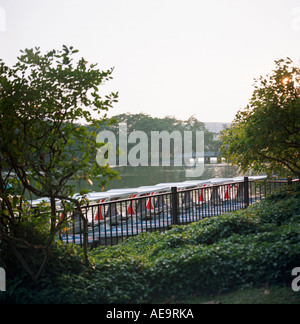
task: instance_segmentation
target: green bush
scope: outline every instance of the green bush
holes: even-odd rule
[[[57,241],[51,248],[50,254],[49,265],[38,282],[34,282],[30,277],[15,259],[15,268],[13,272],[7,272],[7,292],[4,294],[0,294],[0,303],[57,303],[63,303],[69,299],[69,295],[65,301],[65,283],[61,281],[64,276],[74,277],[84,273],[86,269],[84,265],[83,257],[81,249],[77,246],[73,245],[66,246],[61,242]],[[36,254],[35,252],[29,260],[31,265],[35,262]]]
[[[209,246],[201,245],[188,246],[189,248],[183,247],[175,249],[168,249],[157,258],[153,265],[153,276],[152,280],[156,283],[155,287],[158,295],[162,295],[167,296],[175,294],[184,296],[191,293],[212,292],[218,292],[246,285],[270,283],[279,284],[285,284],[289,282],[292,269],[299,265],[300,253],[300,225],[285,225],[273,232],[268,232],[244,235],[234,235]],[[168,291],[163,290],[168,286]]]
[[[84,267],[82,252],[78,247],[72,246],[66,247],[58,242],[52,254],[51,265],[38,283],[29,282],[27,277],[23,274],[10,279],[8,283],[8,302],[31,303],[140,303],[154,301],[172,296],[183,297],[195,294],[224,292],[229,290],[266,284],[290,285],[292,269],[300,266],[300,188],[293,188],[273,195],[247,209],[204,220],[187,226],[178,226],[164,234],[158,233],[144,233],[114,247],[100,247],[89,252],[91,264],[89,268]]]

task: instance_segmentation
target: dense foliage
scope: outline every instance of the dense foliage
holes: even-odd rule
[[[92,250],[89,254],[91,265],[88,269],[82,266],[82,254],[79,248],[72,246],[65,247],[57,241],[50,264],[51,266],[38,282],[28,281],[26,275],[21,270],[9,275],[7,294],[0,297],[8,302],[39,303],[142,303],[168,298],[173,295],[184,297],[196,294],[222,292],[243,287],[249,287],[265,284],[289,285],[292,280],[291,270],[299,265],[300,255],[300,187],[290,187],[244,210],[233,212],[217,217],[209,218],[187,226],[177,226],[165,234],[155,233],[139,235],[115,247],[103,247]]]
[[[258,173],[262,172],[272,176],[276,174],[283,177],[290,176],[300,178],[300,68],[293,63],[290,59],[276,61],[276,68],[271,74],[256,81],[254,92],[249,104],[245,109],[238,112],[231,128],[227,130],[222,138],[223,144],[222,149],[224,157],[239,167],[242,172],[252,171]]]
[[[50,248],[58,232],[64,228],[67,216],[61,220],[57,212],[57,200],[61,201],[64,215],[73,215],[70,211],[75,205],[79,213],[81,207],[79,199],[73,198],[75,191],[75,182],[80,188],[81,193],[87,193],[81,183],[101,176],[102,184],[118,175],[107,166],[100,167],[95,160],[96,153],[100,146],[96,141],[97,131],[101,125],[101,121],[106,120],[106,111],[117,101],[118,93],[112,93],[104,97],[99,92],[99,87],[105,82],[111,79],[112,69],[105,71],[98,70],[95,64],[90,64],[83,58],[75,61],[78,51],[71,47],[63,46],[62,50],[55,50],[42,54],[39,48],[23,50],[14,67],[8,67],[0,58],[0,239],[1,249],[8,249],[34,280],[39,278],[49,259]],[[33,197],[45,197],[49,207],[47,208],[42,204],[33,211],[27,201]],[[26,257],[30,253],[44,255],[34,261],[40,261],[40,267],[34,269]],[[48,232],[47,238],[43,237],[39,242],[32,240],[32,233],[35,240],[41,229]],[[87,219],[80,213],[84,226],[84,237],[87,238]],[[93,127],[94,131],[90,132],[83,123]],[[88,263],[86,251],[86,262]]]

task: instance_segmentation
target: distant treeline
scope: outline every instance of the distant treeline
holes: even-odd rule
[[[218,153],[220,151],[221,143],[216,134],[209,131],[205,126],[205,124],[193,116],[185,121],[179,120],[174,117],[157,118],[143,113],[137,114],[131,114],[127,113],[114,116],[108,121],[104,122],[101,130],[105,131],[107,130],[112,132],[115,134],[118,146],[119,130],[119,124],[127,124],[127,131],[128,135],[135,131],[143,131],[147,135],[150,140],[152,131],[161,132],[167,131],[170,134],[175,131],[180,132],[182,136],[182,140],[184,140],[184,132],[189,131],[195,136],[197,131],[204,131],[204,140],[205,152],[214,152]],[[136,144],[128,144],[128,150]],[[150,147],[149,145],[149,156],[150,154]],[[172,140],[170,145],[173,145]]]

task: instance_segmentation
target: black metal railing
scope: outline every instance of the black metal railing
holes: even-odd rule
[[[259,181],[252,181],[246,176],[243,181],[235,182],[227,182],[220,184],[213,185],[209,184],[201,187],[197,187],[186,189],[180,189],[173,187],[169,190],[163,190],[159,193],[150,193],[137,197],[133,197],[125,199],[113,199],[109,201],[82,207],[83,216],[88,222],[88,241],[90,246],[93,247],[100,245],[115,245],[122,242],[128,238],[144,232],[151,232],[156,231],[165,232],[175,225],[183,225],[198,221],[208,217],[217,216],[229,212],[246,208],[255,202],[264,199],[267,195],[288,184],[288,181],[268,181],[263,183]],[[83,221],[76,210],[72,215],[72,220],[69,225],[60,236],[62,240],[68,244],[73,243],[83,246]],[[290,184],[297,182],[293,181]]]

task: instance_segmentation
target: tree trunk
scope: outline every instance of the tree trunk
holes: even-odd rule
[[[88,220],[84,215],[81,209],[81,207],[79,203],[77,201],[76,204],[80,217],[83,222],[83,249],[85,260],[85,264],[88,268],[89,264],[88,249]]]
[[[55,231],[56,227],[56,203],[55,199],[52,195],[52,192],[50,197],[51,211],[51,221],[50,234],[51,234]]]

